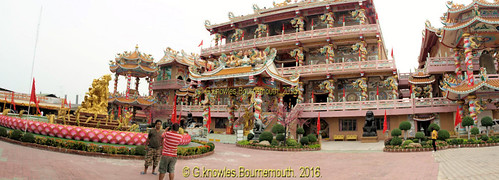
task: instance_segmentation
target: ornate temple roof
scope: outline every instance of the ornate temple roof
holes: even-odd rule
[[[477,83],[472,86],[468,86],[468,84],[467,83],[463,83],[457,86],[448,88],[448,91],[452,93],[459,94],[468,94],[475,91],[484,86],[497,90],[499,90],[499,79],[489,79],[488,81],[482,82]]]
[[[231,78],[246,77],[260,75],[273,78],[288,85],[296,86],[298,84],[299,76],[297,75],[291,78],[282,77],[278,72],[275,66],[274,61],[277,51],[273,49],[267,48],[265,51],[251,50],[235,52],[228,56],[224,54],[215,62],[209,62],[210,67],[214,68],[213,70],[201,72],[200,71],[207,68],[199,65],[207,64],[205,62],[195,63],[196,65],[189,67],[189,76],[192,80],[196,81],[215,80]],[[251,54],[245,54],[247,53],[253,53]]]
[[[415,84],[429,84],[434,82],[435,81],[435,77],[434,76],[420,77],[415,77],[411,76],[408,81],[410,82],[408,83]]]
[[[183,65],[190,66],[194,65],[194,59],[199,58],[199,56],[195,54],[191,54],[189,55],[187,54],[183,51],[183,49],[181,54],[179,54],[179,52],[172,49],[168,47],[164,52],[165,55],[163,57],[158,63],[159,66],[164,65],[176,62]]]
[[[153,98],[145,97],[138,97],[132,98],[134,97],[129,97],[129,99],[125,99],[127,98],[123,96],[113,96],[115,97],[110,97],[108,100],[109,103],[118,104],[125,104],[139,106],[151,106],[155,103],[156,103],[154,99]]]
[[[110,61],[110,71],[119,75],[127,76],[126,75],[131,73],[131,76],[140,78],[147,77],[154,77],[158,75],[157,69],[157,65],[152,61],[154,60],[151,55],[149,55],[142,53],[138,50],[138,46],[136,46],[135,51],[131,52],[118,53],[114,61]]]

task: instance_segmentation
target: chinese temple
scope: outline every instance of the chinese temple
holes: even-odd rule
[[[124,115],[128,112],[132,113],[132,118],[134,121],[151,122],[152,105],[156,103],[156,100],[152,92],[152,86],[154,78],[158,75],[158,69],[153,57],[149,54],[141,53],[138,49],[138,44],[134,51],[121,53],[118,53],[114,61],[110,61],[109,67],[111,72],[115,74],[114,81],[114,90],[112,94],[110,94],[108,101],[110,105],[110,110],[114,117],[119,117],[120,115]],[[125,76],[127,83],[125,92],[118,92],[118,84],[119,76]],[[140,95],[139,90],[140,78],[145,78],[145,80],[148,84],[148,91]],[[131,88],[131,84],[132,78],[134,78],[135,88]]]
[[[445,27],[435,29],[428,21],[424,29],[418,68],[414,73],[401,73],[397,71],[394,58],[388,58],[376,11],[372,0],[326,1],[276,2],[272,7],[261,8],[253,4],[253,14],[242,15],[229,11],[228,21],[216,24],[206,20],[205,27],[213,37],[214,46],[201,49],[200,55],[181,53],[168,49],[159,64],[160,76],[155,80],[153,88],[160,104],[170,110],[174,99],[177,95],[177,114],[184,116],[191,112],[194,119],[205,124],[208,114],[213,120],[210,125],[215,133],[232,134],[232,129],[240,123],[241,114],[253,114],[253,122],[243,124],[251,127],[262,122],[268,132],[274,123],[267,120],[276,104],[282,103],[288,111],[301,109],[300,119],[308,121],[304,126],[306,134],[316,132],[317,117],[320,112],[321,134],[323,138],[332,138],[347,136],[361,139],[366,112],[371,110],[374,114],[378,140],[384,139],[390,135],[382,135],[384,116],[386,110],[388,130],[398,127],[402,121],[409,121],[412,125],[408,136],[414,136],[417,131],[426,131],[430,123],[435,123],[448,130],[453,130],[456,110],[458,106],[463,117],[468,114],[476,119],[486,115],[498,119],[499,115],[495,104],[499,104],[497,65],[498,53],[497,44],[498,8],[499,4],[475,0],[468,6],[447,3],[448,11],[442,18]]]

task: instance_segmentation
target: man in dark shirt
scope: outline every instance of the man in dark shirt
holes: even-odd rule
[[[156,120],[155,123],[155,128],[150,130],[147,140],[145,144],[145,148],[147,152],[145,158],[145,165],[144,163],[145,168],[143,172],[140,173],[142,174],[146,174],[148,168],[152,163],[153,167],[152,170],[152,174],[157,175],[157,174],[158,173],[154,172],[158,164],[161,157],[162,139],[161,135],[162,133],[161,128],[162,124],[161,120]]]

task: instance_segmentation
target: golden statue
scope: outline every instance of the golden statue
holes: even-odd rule
[[[81,106],[77,108],[77,112],[83,112],[95,114],[107,114],[108,99],[109,93],[108,85],[110,80],[111,80],[111,76],[109,75],[105,75],[98,79],[94,79],[92,83],[92,86],[86,94],[83,101]]]

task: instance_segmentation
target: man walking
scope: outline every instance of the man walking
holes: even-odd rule
[[[177,147],[180,143],[181,139],[181,135],[176,132],[179,130],[179,124],[175,122],[170,130],[162,134],[163,140],[163,146],[162,155],[159,168],[160,175],[159,176],[159,180],[163,180],[166,173],[167,171],[169,174],[169,179],[172,180],[174,179],[174,174],[175,166],[177,159]]]
[[[162,139],[161,135],[162,133],[161,129],[162,121],[160,120],[156,120],[155,123],[155,128],[150,130],[148,137],[145,144],[146,150],[147,152],[145,158],[145,165],[144,163],[145,168],[143,172],[140,173],[142,174],[146,174],[149,166],[153,165],[152,172],[153,175],[158,175],[155,171],[161,156],[161,145]]]
[[[438,133],[437,132],[434,128],[431,135],[432,135],[432,142],[434,150],[434,152],[437,151],[436,145],[436,141],[438,136]]]

